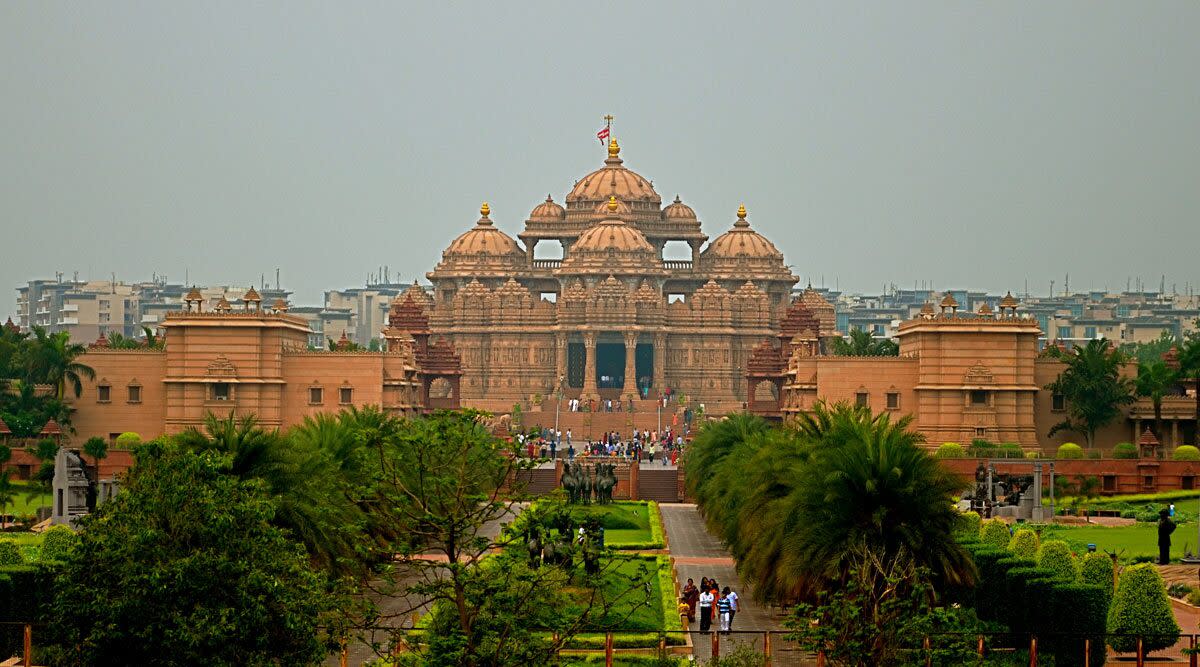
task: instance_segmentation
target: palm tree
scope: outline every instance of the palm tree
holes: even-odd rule
[[[1134,382],[1121,376],[1121,368],[1125,361],[1125,356],[1104,339],[1093,339],[1084,346],[1077,346],[1069,353],[1054,354],[1067,366],[1055,381],[1046,386],[1047,390],[1063,395],[1067,405],[1067,419],[1050,428],[1049,437],[1062,430],[1084,434],[1089,450],[1095,445],[1095,432],[1122,415],[1120,407],[1134,401]]]
[[[969,584],[976,576],[971,559],[952,536],[958,517],[951,499],[965,484],[920,448],[921,436],[911,429],[911,417],[892,422],[887,414],[876,415],[842,403],[830,407],[818,404],[808,425],[797,430],[792,442],[776,442],[772,451],[764,447],[750,468],[759,470],[750,481],[742,507],[740,541],[750,545],[739,565],[755,584],[755,595],[763,600],[789,601],[832,588],[866,572],[874,582],[897,567],[913,572],[929,571],[942,584]]]
[[[898,356],[899,348],[896,342],[886,339],[875,339],[869,332],[859,329],[850,330],[848,339],[842,338],[834,338],[831,343],[831,350],[834,355],[843,356]]]
[[[100,477],[99,472],[100,461],[107,457],[108,449],[107,442],[102,438],[98,436],[94,436],[86,440],[82,448],[83,454],[93,458],[95,473],[95,481],[99,481]]]
[[[1135,391],[1138,396],[1146,397],[1151,400],[1154,412],[1154,435],[1162,441],[1162,405],[1163,397],[1171,393],[1178,381],[1177,372],[1169,367],[1162,359],[1148,362],[1144,361],[1139,363],[1137,376],[1135,382]]]
[[[260,428],[254,416],[218,418],[210,413],[206,416],[204,432],[192,427],[173,438],[178,445],[195,452],[209,452],[226,457],[228,473],[245,481],[256,480],[264,484],[276,507],[274,523],[290,531],[293,537],[305,546],[314,565],[342,573],[359,570],[361,561],[356,547],[355,532],[362,519],[360,511],[348,498],[342,486],[343,482],[332,459],[303,439],[289,439],[277,432]]]
[[[53,385],[56,389],[55,398],[64,400],[68,385],[72,386],[76,399],[82,394],[82,379],[94,380],[96,374],[92,368],[75,360],[87,352],[85,345],[70,342],[68,332],[48,334],[44,328],[35,327],[26,361],[28,379],[33,382]]]

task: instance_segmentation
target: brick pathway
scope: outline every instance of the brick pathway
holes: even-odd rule
[[[698,583],[702,577],[716,578],[722,588],[728,586],[739,594],[741,611],[736,615],[733,625],[734,631],[784,630],[777,608],[761,606],[752,600],[750,592],[737,575],[734,562],[722,544],[707,531],[694,504],[660,504],[660,510],[671,554],[674,559],[677,579],[682,584],[691,578]],[[697,622],[692,629],[691,637],[697,662],[711,658],[711,636],[699,634]],[[799,656],[787,652],[778,637],[773,640],[776,657],[774,665],[803,664]],[[761,634],[733,635],[721,638],[723,647],[731,643],[748,643],[760,649],[764,641]]]

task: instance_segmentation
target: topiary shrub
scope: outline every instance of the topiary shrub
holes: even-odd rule
[[[119,435],[116,439],[115,444],[117,448],[126,449],[131,449],[142,442],[141,438],[139,434],[135,432],[126,432]]]
[[[44,532],[39,558],[43,561],[61,561],[65,560],[77,543],[79,538],[70,528],[64,525],[56,525]]]
[[[1030,584],[1028,601],[1034,606],[1033,612],[1037,619],[1037,627],[1051,629],[1043,641],[1039,641],[1039,654],[1043,649],[1048,653],[1053,654],[1055,667],[1083,667],[1085,660],[1084,656],[1085,640],[1091,639],[1088,665],[1104,665],[1105,658],[1104,636],[1109,605],[1109,594],[1100,587],[1086,584],[1069,584],[1058,581],[1035,581]]]
[[[1001,443],[999,450],[1000,455],[1004,458],[1013,458],[1017,459],[1024,458],[1024,451],[1018,443],[1011,442]]]
[[[998,518],[994,518],[982,523],[980,534],[980,541],[986,545],[990,545],[1002,550],[1006,550],[1010,540],[1011,536],[1008,525],[1002,520]]]
[[[1074,443],[1065,443],[1059,447],[1056,454],[1056,459],[1082,459],[1084,456],[1083,449]]]
[[[1011,551],[1015,557],[1030,561],[1036,561],[1039,547],[1039,538],[1035,531],[1027,528],[1021,528],[1014,532],[1008,546],[1009,551]]]
[[[961,535],[976,538],[980,535],[981,516],[976,512],[972,511],[968,511],[960,514],[958,522],[958,528],[957,532]]]
[[[1176,448],[1172,454],[1172,459],[1176,461],[1200,461],[1200,449],[1194,446],[1188,445],[1183,445]]]
[[[1053,572],[1056,580],[1067,582],[1075,582],[1078,578],[1078,570],[1072,553],[1066,542],[1061,540],[1048,540],[1041,545],[1038,551],[1038,564],[1040,568]]]
[[[965,457],[965,451],[959,443],[947,442],[939,446],[935,454],[936,458],[943,459],[956,459]]]
[[[1098,586],[1104,589],[1110,598],[1113,592],[1114,580],[1114,565],[1112,559],[1106,554],[1098,552],[1089,552],[1082,557],[1080,564],[1080,583]]]
[[[1138,449],[1133,443],[1123,442],[1115,445],[1112,452],[1112,457],[1115,459],[1138,459]]]
[[[1098,450],[1088,450],[1086,453],[1088,459],[1093,460],[1098,460],[1102,458],[1102,452]]]
[[[1127,567],[1122,571],[1109,611],[1107,627],[1109,645],[1117,652],[1129,652],[1137,649],[1137,636],[1142,636],[1144,649],[1148,652],[1171,647],[1177,640],[1180,630],[1167,596],[1162,577],[1152,563],[1146,563]]]
[[[0,566],[16,566],[25,564],[25,559],[18,545],[13,540],[0,540]]]
[[[1041,452],[1037,450],[1030,451],[1026,451],[1024,455],[1026,459],[1036,459],[1041,458]]]

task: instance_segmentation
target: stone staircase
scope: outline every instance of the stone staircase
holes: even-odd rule
[[[576,442],[598,437],[605,432],[612,431],[627,434],[633,429],[655,431],[659,429],[660,419],[656,401],[638,399],[633,402],[633,410],[629,412],[629,404],[620,412],[569,412],[565,399],[558,415],[559,429],[565,433],[569,428]],[[540,409],[523,412],[522,421],[524,428],[529,429],[540,425],[545,428],[553,428],[555,423],[555,404],[551,400],[541,405]],[[683,423],[682,411],[674,404],[661,410],[661,425],[663,429],[671,427],[673,417],[677,422],[676,429],[680,430]]]
[[[520,479],[525,485],[525,491],[530,494],[535,495],[540,495],[548,493],[559,487],[559,481],[556,476],[556,472],[554,468],[535,468],[533,469],[520,471],[517,473]]]
[[[674,468],[657,469],[651,464],[645,464],[639,468],[638,479],[638,497],[642,500],[651,500],[662,503],[675,503],[680,501],[678,490],[678,475],[683,472]]]

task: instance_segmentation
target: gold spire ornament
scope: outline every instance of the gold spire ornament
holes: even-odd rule
[[[618,203],[615,196],[611,196],[607,205],[609,213],[615,214],[618,208]],[[610,152],[611,154],[611,147]]]
[[[737,218],[744,220],[747,216],[747,212],[744,204],[739,206],[737,213]]]
[[[609,158],[614,159],[618,157],[620,151],[620,147],[616,139],[612,138],[609,143],[608,148],[608,152]]]
[[[482,217],[487,218],[490,213],[490,207],[487,201],[482,203],[480,210]]]

